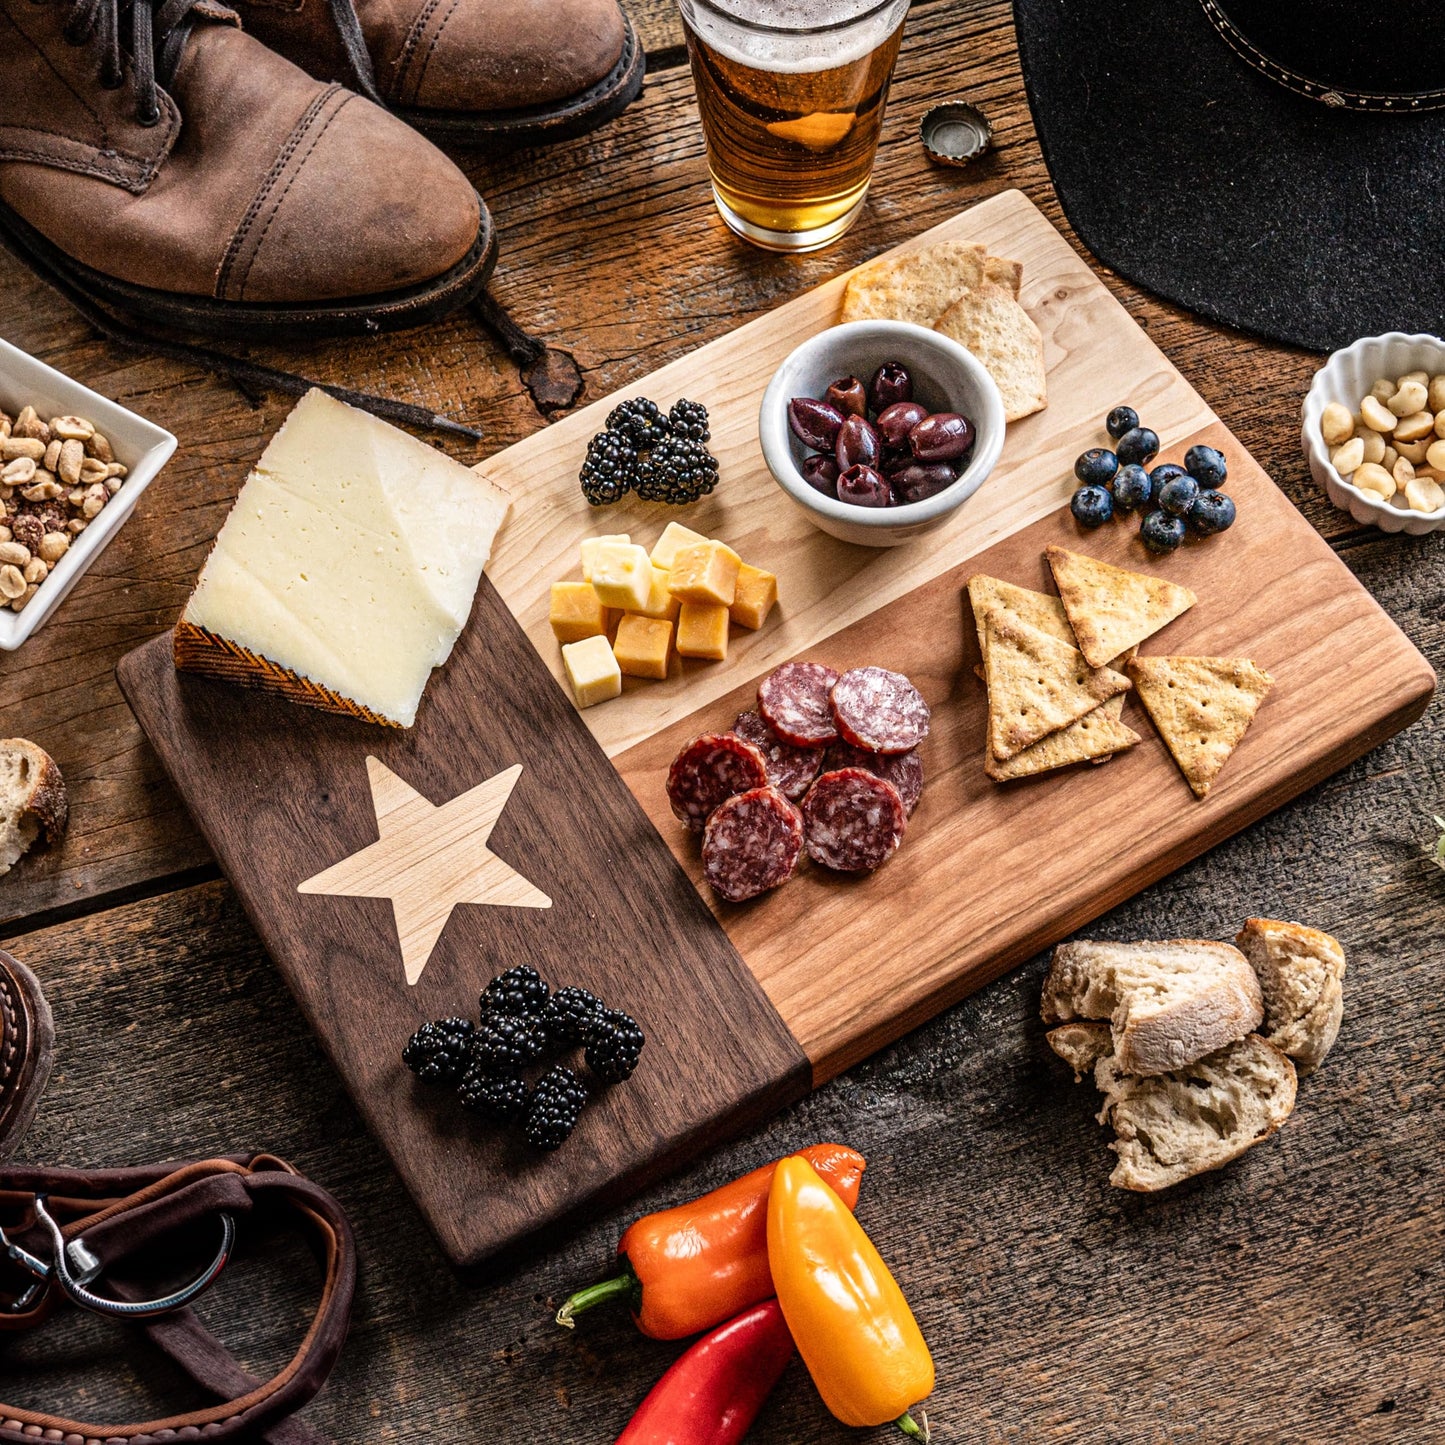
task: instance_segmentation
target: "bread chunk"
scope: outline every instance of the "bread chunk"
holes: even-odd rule
[[[1207,940],[1175,940],[1164,942],[1123,943],[1078,941],[1057,946],[1044,986],[1041,1010],[1044,1023],[1057,1024],[1079,1019],[1109,1020],[1118,1068],[1126,1074],[1155,1075],[1183,1067],[1246,1035],[1264,1020],[1260,982],[1244,955],[1231,945]]]
[[[68,817],[68,805],[65,785],[58,766],[44,750],[29,740],[13,738],[0,741],[0,874],[5,873],[42,836],[48,843],[57,840],[64,831]]]
[[[1122,1071],[1116,1057],[1104,1056],[1095,1066],[1095,1080],[1105,1097],[1098,1121],[1112,1126],[1117,1137],[1110,1145],[1119,1158],[1109,1180],[1115,1187],[1150,1193],[1228,1163],[1279,1129],[1293,1111],[1298,1078],[1291,1058],[1257,1034],[1250,1035],[1182,1068],[1155,1077],[1141,1078]]]
[[[1344,951],[1338,940],[1326,933],[1294,922],[1249,918],[1237,936],[1237,942],[1260,980],[1265,1013],[1263,1035],[1294,1060],[1300,1077],[1307,1076],[1318,1067],[1337,1038],[1343,1015],[1342,981],[1347,965]]]
[[[1092,1074],[1098,1062],[1113,1053],[1113,1043],[1110,1027],[1107,1023],[1095,1021],[1077,1021],[1060,1025],[1047,1032],[1046,1039],[1056,1054],[1074,1069],[1076,1084]]]

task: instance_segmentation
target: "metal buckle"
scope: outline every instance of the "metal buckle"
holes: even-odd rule
[[[120,1319],[148,1319],[174,1311],[190,1303],[215,1281],[227,1263],[235,1241],[235,1224],[231,1213],[218,1211],[223,1240],[215,1258],[197,1278],[171,1294],[148,1301],[118,1301],[95,1293],[87,1287],[99,1277],[103,1265],[80,1236],[67,1243],[60,1227],[46,1208],[44,1195],[35,1197],[34,1214],[50,1236],[54,1252],[53,1262],[48,1263],[8,1239],[0,1227],[0,1253],[35,1278],[35,1282],[18,1298],[0,1306],[0,1314],[26,1314],[36,1306],[50,1286],[57,1286],[75,1306],[97,1314]]]

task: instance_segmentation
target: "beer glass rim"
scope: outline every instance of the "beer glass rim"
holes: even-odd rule
[[[688,6],[705,10],[738,27],[755,33],[795,37],[827,33],[846,29],[871,19],[881,12],[898,5],[901,0],[878,0],[844,19],[823,23],[798,26],[771,25],[742,17],[725,8],[726,0],[680,0],[679,8],[683,11],[685,19]],[[903,0],[905,10],[911,4],[911,0]]]

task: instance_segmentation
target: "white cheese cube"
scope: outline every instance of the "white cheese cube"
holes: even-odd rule
[[[578,708],[586,708],[621,695],[622,676],[619,664],[605,636],[593,636],[578,642],[565,645],[561,648],[564,665]]]
[[[608,543],[629,544],[630,534],[607,534],[601,536],[584,539],[580,545],[582,580],[587,583],[592,581],[595,557],[600,547]]]
[[[653,585],[653,567],[646,550],[639,545],[608,540],[595,551],[592,562],[591,584],[604,606],[626,612],[639,612],[648,605]]]

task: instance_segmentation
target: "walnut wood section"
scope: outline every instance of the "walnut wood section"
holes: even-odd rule
[[[451,1262],[464,1269],[603,1196],[631,1189],[719,1137],[779,1108],[807,1086],[807,1062],[728,941],[486,583],[467,628],[413,730],[384,729],[174,671],[168,634],[124,658],[119,672],[127,697],[370,1127],[376,1132]],[[568,1145],[549,1157],[530,1153],[517,1137],[470,1119],[449,1092],[417,1084],[400,1063],[400,1047],[420,1021],[476,1011],[476,995],[492,974],[527,961],[554,983],[578,983],[639,1017],[650,1039],[634,1079],[598,1095]],[[377,841],[377,818],[368,781],[369,756],[434,803],[456,798],[521,764],[522,773],[486,844],[552,900],[551,908],[464,906],[455,908],[414,987],[405,979],[392,909],[385,898],[309,896],[296,885]]]
[[[560,652],[547,622],[550,583],[578,575],[578,544],[599,532],[627,532],[650,547],[671,516],[680,514],[690,528],[723,539],[746,560],[778,575],[780,602],[765,627],[754,634],[736,628],[723,664],[688,659],[666,682],[627,681],[623,698],[588,710],[582,716],[609,755],[613,756],[911,591],[954,564],[1066,504],[1073,487],[1072,460],[1104,437],[1101,418],[1125,396],[1164,438],[1188,435],[1214,420],[1207,406],[1036,207],[1018,191],[999,194],[894,248],[901,254],[945,238],[979,242],[1024,265],[1022,299],[1044,336],[1049,398],[1047,409],[1010,426],[1003,455],[987,483],[949,525],[894,549],[864,549],[825,536],[775,483],[762,460],[757,438],[760,399],[778,364],[804,338],[837,322],[846,276],[839,277],[492,458],[477,468],[515,497],[487,573],[560,680]],[[683,510],[628,498],[601,510],[587,505],[576,477],[587,442],[622,395],[646,394],[665,407],[681,395],[706,401],[721,480],[715,493]]]
[[[1065,510],[1034,523],[809,650],[807,656],[841,670],[874,662],[910,675],[933,709],[933,731],[922,747],[926,787],[899,853],[874,876],[856,880],[809,867],[781,889],[749,905],[712,904],[746,961],[811,1059],[816,1079],[824,1080],[1324,778],[1422,714],[1436,682],[1429,664],[1221,424],[1173,438],[1162,459],[1176,460],[1196,441],[1224,450],[1240,518],[1231,532],[1151,560],[1128,521],[1082,535]],[[1053,592],[1043,551],[1051,541],[1186,584],[1199,596],[1195,607],[1143,644],[1140,652],[1246,656],[1271,674],[1276,684],[1206,800],[1196,801],[1136,699],[1126,699],[1124,720],[1144,736],[1141,744],[1109,761],[997,785],[982,772],[987,701],[973,670],[980,658],[964,584],[975,571]],[[725,726],[752,701],[752,688],[742,687],[614,760],[703,892],[695,842],[672,818],[662,791],[667,764],[691,734]]]

